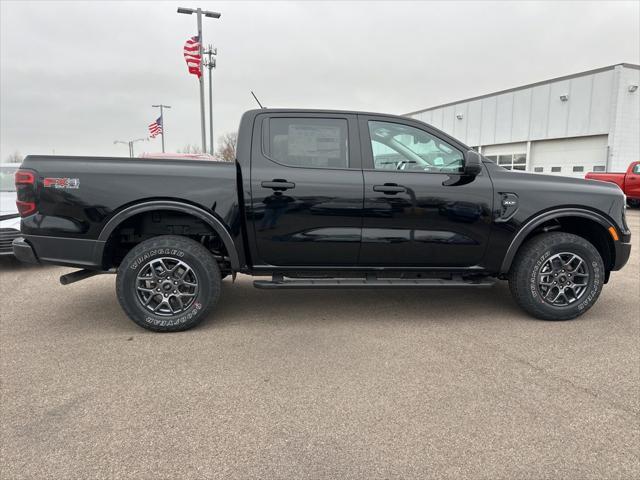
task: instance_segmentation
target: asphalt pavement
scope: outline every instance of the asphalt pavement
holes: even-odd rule
[[[250,278],[225,279],[220,306],[198,329],[176,334],[155,334],[141,329],[125,317],[116,300],[114,275],[99,276],[64,287],[57,280],[69,268],[24,266],[7,258],[0,260],[0,321],[1,438],[0,479],[179,478],[347,479],[351,478],[606,479],[640,479],[640,210],[628,213],[635,243],[628,266],[614,274],[596,305],[584,316],[568,323],[533,320],[517,308],[504,281],[489,290],[346,290],[272,291],[253,289]]]

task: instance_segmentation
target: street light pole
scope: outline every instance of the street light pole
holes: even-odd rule
[[[179,7],[177,10],[178,13],[187,14],[192,15],[190,14],[197,13],[197,24],[199,44],[199,52],[201,60],[199,80],[200,96],[201,131],[202,139],[202,152],[206,153],[206,138],[205,115],[204,92],[204,81],[202,73],[203,40],[202,33],[202,14],[206,17],[219,19],[221,15],[220,13],[216,12],[202,10],[201,8],[194,9]]]
[[[166,108],[170,109],[172,107],[168,105],[159,104],[157,105],[152,105],[153,108],[160,108],[160,115],[162,131],[161,135],[162,137],[162,152],[165,153],[165,126],[163,116],[163,109]]]
[[[209,125],[210,147],[210,153],[213,157],[214,151],[213,121],[212,108],[212,69],[216,67],[216,59],[212,58],[217,54],[217,49],[215,49],[209,44],[207,51],[203,52],[208,56],[208,61],[205,62],[204,66],[208,68],[209,74]]]
[[[139,139],[135,139],[127,141],[116,140],[112,143],[117,144],[124,144],[128,145],[129,151],[129,157],[132,158],[134,157],[134,144],[135,142],[144,141],[148,141],[148,138],[137,138]]]

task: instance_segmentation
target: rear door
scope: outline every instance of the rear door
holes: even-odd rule
[[[359,116],[362,148],[365,198],[363,224],[363,238],[359,263],[364,266],[461,267],[470,267],[481,264],[490,235],[493,192],[491,180],[485,170],[475,177],[460,175],[466,153],[464,147],[421,123],[383,117]]]
[[[363,179],[358,141],[356,116],[344,114],[282,113],[267,113],[257,117],[254,128],[251,164],[251,204],[248,211],[255,241],[252,250],[255,266],[347,266],[356,264],[360,245],[363,201]]]

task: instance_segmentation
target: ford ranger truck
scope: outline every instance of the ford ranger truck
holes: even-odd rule
[[[585,178],[588,179],[608,182],[616,184],[623,192],[626,196],[628,205],[633,207],[640,206],[640,161],[630,163],[626,172],[622,173],[604,172],[590,172],[586,174]]]
[[[240,273],[255,276],[254,287],[265,289],[342,288],[487,288],[499,280],[508,280],[515,301],[529,314],[540,319],[563,320],[579,317],[595,303],[613,271],[623,268],[631,253],[630,232],[625,221],[625,196],[615,184],[505,170],[447,134],[420,121],[398,116],[346,111],[264,109],[245,112],[239,126],[236,162],[175,159],[27,156],[16,175],[17,203],[21,216],[21,237],[13,242],[14,255],[26,262],[73,266],[81,270],[61,276],[63,285],[100,273],[116,272],[116,296],[127,315],[140,326],[155,331],[176,331],[191,328],[210,315],[220,297],[222,279]]]

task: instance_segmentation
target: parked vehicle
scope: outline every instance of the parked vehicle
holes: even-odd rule
[[[592,307],[612,272],[625,266],[630,253],[630,232],[625,222],[624,196],[618,187],[602,182],[505,170],[447,134],[421,122],[403,117],[357,112],[265,109],[246,112],[240,122],[236,163],[193,161],[189,160],[28,156],[16,176],[23,237],[14,242],[14,251],[20,260],[74,266],[84,269],[61,277],[66,284],[101,272],[117,272],[116,293],[121,306],[134,322],[153,331],[176,331],[193,327],[209,314],[221,295],[221,279],[237,273],[272,277],[253,281],[257,288],[479,288],[492,286],[495,279],[507,279],[517,304],[536,318],[559,320],[575,318]]]
[[[625,173],[599,172],[590,172],[585,175],[586,179],[603,181],[616,184],[625,193],[629,206],[640,206],[640,162],[637,161],[630,164]]]
[[[180,159],[203,160],[215,160],[214,156],[207,153],[166,153],[164,152],[160,153],[156,153],[144,152],[140,154],[139,153],[138,158],[154,158],[159,159],[163,158],[170,159]]]
[[[16,202],[16,189],[14,181],[14,176],[20,165],[16,163],[0,163],[0,256],[13,255],[12,241],[20,236],[20,216],[17,209]]]

